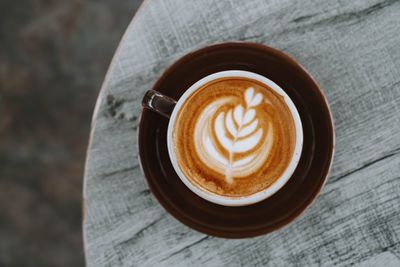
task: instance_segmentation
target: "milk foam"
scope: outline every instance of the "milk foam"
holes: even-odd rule
[[[302,141],[302,133],[301,122],[294,105],[290,99],[281,88],[270,80],[257,74],[243,71],[224,71],[207,76],[190,87],[179,100],[171,116],[168,131],[168,149],[174,168],[184,184],[196,194],[214,203],[231,206],[238,206],[250,204],[262,200],[276,192],[288,181],[294,170],[300,156]]]
[[[267,123],[268,127],[261,128],[260,125],[256,107],[262,103],[264,99],[261,93],[257,93],[253,87],[248,87],[245,91],[238,105],[237,96],[226,96],[216,99],[205,107],[201,112],[195,124],[194,136],[194,141],[196,152],[203,163],[213,170],[225,176],[226,182],[231,183],[237,178],[247,177],[260,168],[265,162],[269,155],[273,141],[273,134],[274,130],[271,123]]]

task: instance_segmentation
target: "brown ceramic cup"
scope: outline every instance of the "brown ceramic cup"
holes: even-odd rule
[[[312,77],[294,60],[282,52],[259,44],[258,43],[225,43],[206,47],[186,55],[171,66],[144,97],[143,104],[147,109],[143,109],[141,116],[138,135],[139,153],[141,166],[151,190],[162,205],[176,218],[187,225],[206,234],[230,238],[249,237],[267,233],[277,229],[294,220],[316,198],[327,178],[332,161],[334,149],[334,130],[332,117],[325,97]],[[182,182],[172,164],[167,145],[168,118],[176,102],[189,87],[201,79],[211,74],[232,69],[252,72],[269,78],[282,88],[293,102],[299,114],[303,128],[303,146],[298,164],[292,175],[282,188],[270,197],[252,205],[237,207],[221,206],[198,196]]]

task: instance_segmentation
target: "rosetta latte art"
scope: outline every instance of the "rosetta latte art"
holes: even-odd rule
[[[275,92],[266,85],[254,80],[240,77],[228,77],[214,80],[204,85],[189,96],[179,111],[176,118],[173,131],[174,149],[180,169],[192,184],[204,190],[220,195],[238,197],[254,194],[270,186],[282,175],[289,164],[292,157],[296,140],[294,122],[291,114],[282,96]]]
[[[239,104],[226,110],[224,107],[229,106],[236,102],[234,98],[228,96],[224,98],[217,99],[206,107],[201,113],[197,121],[194,133],[196,150],[201,160],[210,168],[219,173],[224,174],[227,182],[232,183],[234,178],[246,177],[259,168],[265,161],[268,156],[273,139],[273,128],[269,124],[266,133],[259,125],[259,121],[257,112],[255,108],[263,101],[263,97],[260,93],[256,93],[254,88],[250,87],[245,90],[243,104]]]

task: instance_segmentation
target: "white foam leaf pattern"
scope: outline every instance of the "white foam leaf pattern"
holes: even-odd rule
[[[254,88],[250,87],[246,90],[245,95],[245,100],[248,107],[254,107],[260,104],[262,100],[262,95],[259,93],[258,92],[255,96],[254,93]]]
[[[258,129],[255,133],[250,135],[245,138],[241,139],[237,139],[233,141],[233,146],[231,150],[236,153],[242,153],[248,151],[252,149],[258,144],[261,139],[262,135],[262,129]],[[240,131],[238,134],[239,135]]]
[[[237,102],[235,96],[218,99],[207,106],[201,113],[196,123],[195,134],[194,138],[201,141],[196,143],[196,150],[201,160],[209,167],[225,176],[225,180],[229,183],[233,183],[233,178],[238,178],[245,177],[251,173],[251,171],[261,166],[268,155],[274,137],[269,129],[264,136],[263,130],[260,126],[256,108],[263,100],[261,93],[256,93],[254,87],[250,87],[245,90],[242,103],[235,106],[226,111],[220,107]],[[240,153],[240,157],[234,156]],[[211,117],[216,119],[212,122]]]
[[[244,118],[243,119],[243,123],[242,121],[243,125],[244,125],[248,123],[254,119],[255,115],[255,113],[256,113],[254,109],[249,109],[245,114]]]
[[[240,104],[233,108],[233,119],[232,116],[232,110],[229,110],[226,115],[224,111],[220,113],[215,121],[214,129],[216,130],[216,135],[220,144],[226,149],[229,155],[225,174],[227,182],[232,182],[233,174],[234,156],[235,153],[243,153],[255,148],[262,138],[263,130],[261,129],[256,130],[258,125],[258,119],[256,119],[256,111],[254,107],[261,103],[262,97],[260,93],[254,94],[254,88],[250,87],[244,93],[246,106],[244,107]],[[229,138],[224,130],[226,128],[233,138]]]
[[[247,135],[255,131],[258,125],[258,120],[255,120],[246,126],[244,126],[238,134],[238,136],[239,138]]]
[[[225,130],[223,120],[224,122],[224,113],[220,113],[217,117],[215,121],[214,127],[217,138],[221,146],[222,144],[223,148],[229,151],[232,150],[233,146],[232,140],[230,139]],[[237,133],[237,131],[235,128],[234,131],[233,135],[234,137]]]
[[[227,113],[225,122],[226,124],[224,125],[226,125],[229,132],[232,136],[236,133],[236,129],[234,123],[232,114],[232,110],[229,110]]]
[[[243,106],[239,105],[234,108],[234,118],[236,122],[237,125],[242,123],[244,110]]]

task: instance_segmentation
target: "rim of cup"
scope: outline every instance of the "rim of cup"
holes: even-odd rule
[[[284,90],[271,80],[259,74],[247,71],[237,70],[228,70],[211,74],[199,80],[187,89],[177,102],[174,108],[169,121],[167,133],[167,141],[168,153],[174,169],[181,180],[193,193],[204,199],[213,203],[228,206],[243,206],[253,204],[261,201],[271,196],[281,189],[289,181],[297,166],[301,155],[303,144],[303,130],[300,117],[296,107]],[[284,100],[290,111],[294,122],[296,134],[296,142],[291,161],[283,174],[270,186],[263,190],[250,195],[238,197],[232,197],[219,195],[206,190],[195,185],[185,176],[178,163],[176,157],[173,140],[173,130],[178,113],[187,98],[193,93],[204,85],[213,80],[228,77],[241,77],[256,80],[266,85],[284,98]]]

